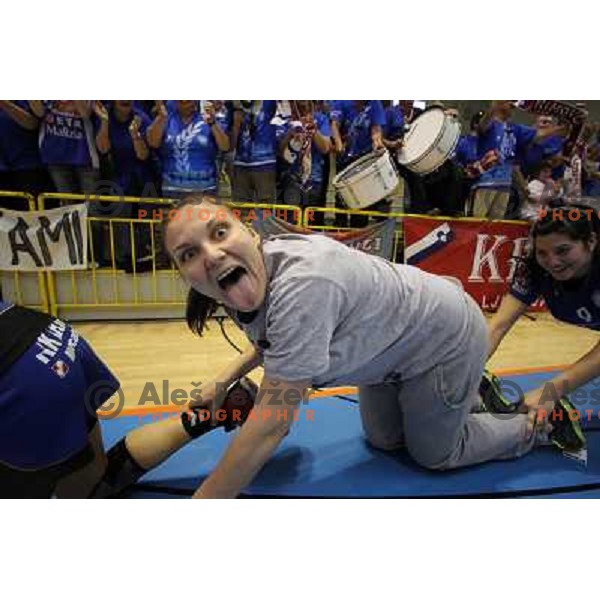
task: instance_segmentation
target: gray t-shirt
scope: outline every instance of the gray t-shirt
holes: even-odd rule
[[[251,322],[244,324],[237,315],[232,315],[256,346],[263,349],[265,372],[288,381],[310,380],[314,386],[375,384],[398,377],[406,379],[427,371],[441,361],[459,352],[468,332],[469,321],[476,306],[457,285],[414,267],[393,263],[348,247],[322,235],[283,234],[264,240],[263,250],[268,280],[268,289],[265,301]]]

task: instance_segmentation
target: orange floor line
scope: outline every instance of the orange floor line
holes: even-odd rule
[[[125,407],[117,414],[113,415],[111,411],[104,412],[99,410],[98,414],[100,418],[107,419],[119,416],[144,416],[152,414],[170,414],[175,415],[185,409],[185,406],[170,405],[135,407]],[[494,373],[500,376],[516,376],[537,373],[543,373],[555,371],[560,371],[566,369],[568,365],[553,365],[544,367],[532,367],[504,369],[495,370]],[[359,388],[353,387],[335,387],[322,389],[315,391],[310,394],[310,398],[317,398],[334,396],[339,395],[350,395],[357,394]]]

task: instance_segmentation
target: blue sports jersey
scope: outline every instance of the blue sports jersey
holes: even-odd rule
[[[119,382],[83,339],[74,330],[59,319],[54,319],[29,348],[0,377],[0,461],[14,468],[29,470],[42,469],[65,461],[84,449],[88,442],[90,424],[95,417],[95,411],[119,389]]]
[[[330,109],[329,113],[331,121],[336,121],[342,132],[344,132],[347,125],[358,113],[354,100],[331,100],[329,103]]]
[[[522,153],[527,145],[531,143],[535,137],[536,131],[534,128],[509,122],[503,122],[496,120],[492,120],[488,128],[484,133],[480,134],[479,145],[480,156],[482,156],[491,150],[496,150],[499,152],[501,161],[514,163],[517,159],[518,153]]]
[[[525,262],[518,268],[510,289],[510,294],[525,304],[529,305],[539,298],[543,298],[551,314],[560,321],[595,330],[600,330],[600,265],[596,264],[592,266],[592,272],[583,280],[572,282],[558,282],[552,278],[550,274],[544,273],[536,284]]]
[[[113,109],[109,110],[109,128],[110,150],[115,167],[117,182],[125,195],[129,195],[139,193],[138,188],[147,182],[152,181],[152,169],[150,157],[144,161],[139,160],[136,155],[132,139],[128,129],[135,115],[141,119],[139,131],[143,138],[151,122],[149,117],[140,109],[134,108],[130,117],[126,122],[121,122],[116,118]]]
[[[77,112],[64,107],[71,101],[45,101],[46,112],[41,121],[39,136],[39,145],[42,162],[46,165],[60,165],[99,168],[99,161],[95,143],[95,128],[96,120],[93,115],[88,118],[82,118]]]
[[[238,167],[268,169],[275,169],[277,150],[276,125],[270,122],[276,116],[277,106],[276,100],[263,100],[259,105],[255,104],[251,110],[243,110],[242,122],[238,138],[234,164]]]
[[[467,135],[460,135],[455,152],[454,157],[455,162],[464,167],[475,162],[479,159],[478,135],[474,134]]]
[[[561,152],[564,144],[564,139],[559,136],[552,136],[542,141],[531,143],[525,147],[517,158],[525,174],[531,174],[539,164]]]
[[[311,172],[309,181],[315,184],[323,182],[325,160],[327,156],[320,152],[313,141],[311,149]],[[330,125],[328,117],[324,114],[320,112],[315,112],[314,117],[315,123],[320,134],[326,138],[331,135]],[[287,163],[286,166],[292,173],[298,171],[300,167],[298,161],[299,154],[290,149],[290,155],[294,157],[295,162],[291,164]],[[286,135],[290,128],[290,121],[277,126],[277,136],[279,140]]]
[[[167,196],[169,191],[215,191],[217,186],[217,167],[216,163],[218,147],[210,126],[204,122],[203,116],[199,113],[195,113],[191,121],[186,125],[182,121],[177,109],[170,111],[160,151],[163,171],[163,191]],[[218,124],[223,129],[223,122]]]
[[[354,100],[336,100],[331,113],[332,120],[339,122],[341,117],[342,130],[346,138],[346,151],[344,155],[344,162],[350,161],[369,153],[373,148],[373,142],[371,138],[371,128],[377,124],[383,129],[386,123],[385,114],[381,100],[367,100],[363,108],[359,109]]]
[[[476,185],[478,187],[509,188],[512,182],[512,166],[517,163],[518,156],[523,154],[527,145],[531,143],[535,137],[536,132],[534,128],[518,124],[496,120],[492,120],[486,131],[479,135],[479,157],[483,156],[489,151],[494,150],[498,151],[500,163],[482,174]]]
[[[28,130],[16,123],[5,111],[0,109],[0,171],[4,170],[17,171],[23,170],[38,169],[42,167],[38,145],[38,130]],[[14,104],[30,113],[28,101],[14,100]]]
[[[383,127],[383,135],[388,140],[396,140],[402,138],[404,135],[404,129],[405,123],[403,109],[398,105],[391,105],[385,109],[385,123]]]

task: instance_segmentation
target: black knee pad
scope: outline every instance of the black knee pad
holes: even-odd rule
[[[89,496],[89,498],[115,498],[126,489],[137,482],[146,472],[133,458],[129,452],[125,442],[125,438],[123,438],[107,452],[108,465],[103,476]]]

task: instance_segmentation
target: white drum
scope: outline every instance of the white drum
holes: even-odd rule
[[[333,186],[340,195],[347,206],[352,209],[364,209],[380,201],[393,192],[399,183],[399,176],[387,150],[378,150],[370,153],[362,157],[340,172],[333,180]]]
[[[436,170],[450,157],[458,142],[461,130],[460,122],[455,118],[445,114],[441,108],[433,108],[421,114],[411,125],[405,136],[403,145],[398,153],[398,162],[410,170],[421,175],[425,175]]]

